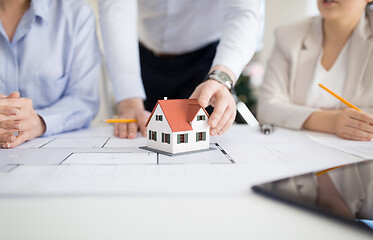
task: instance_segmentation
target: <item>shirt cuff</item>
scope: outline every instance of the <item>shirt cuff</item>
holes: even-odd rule
[[[37,110],[38,115],[42,118],[45,123],[46,127],[46,131],[45,132],[42,136],[48,136],[62,132],[62,118],[61,114],[55,112],[49,109],[43,109],[41,110]]]
[[[227,53],[222,52],[216,56],[213,62],[212,66],[221,65],[225,66],[226,67],[232,71],[235,77],[234,85],[236,83],[243,69],[248,62],[249,62],[250,58],[244,60],[241,55],[232,55],[232,53]]]
[[[315,112],[320,111],[320,109],[319,108],[305,107],[304,108],[300,108],[295,111],[294,112],[289,114],[290,117],[283,121],[284,127],[298,130],[302,129],[303,126],[305,122],[310,116],[312,114]]]
[[[312,107],[286,103],[268,103],[270,102],[263,103],[259,99],[258,110],[257,115],[260,122],[272,124],[287,128],[299,130],[303,127],[304,122],[308,119],[311,114],[321,109]]]

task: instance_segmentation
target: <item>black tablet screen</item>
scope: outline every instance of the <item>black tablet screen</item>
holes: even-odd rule
[[[310,209],[354,225],[373,231],[373,160],[366,161],[302,175],[284,179],[259,185],[253,187],[254,191],[305,208]]]

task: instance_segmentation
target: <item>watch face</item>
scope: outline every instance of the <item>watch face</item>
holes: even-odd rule
[[[219,78],[220,78],[224,81],[230,83],[228,84],[232,84],[232,81],[227,73],[221,71],[220,70],[217,74]]]
[[[220,74],[220,77],[225,81],[230,82],[230,81],[229,77],[225,74]]]
[[[226,73],[222,71],[215,70],[209,75],[210,79],[213,79],[219,82],[224,85],[230,90],[232,86],[233,82],[227,73]]]

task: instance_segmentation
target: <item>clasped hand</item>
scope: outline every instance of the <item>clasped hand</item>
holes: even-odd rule
[[[26,141],[42,135],[45,132],[46,128],[45,124],[41,117],[37,114],[32,105],[31,99],[25,98],[21,98],[19,92],[15,92],[7,96],[0,94],[0,148],[13,148]]]

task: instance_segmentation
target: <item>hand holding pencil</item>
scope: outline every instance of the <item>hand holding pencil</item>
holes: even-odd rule
[[[124,115],[122,114],[111,119],[107,119],[103,120],[103,122],[110,123],[114,124],[114,134],[116,137],[123,138],[133,139],[137,137],[137,133],[139,130],[143,137],[147,136],[146,135],[146,129],[145,124],[147,120],[148,116],[147,112],[145,111],[140,111],[132,115],[128,116],[127,114]]]
[[[319,86],[348,106],[349,108],[344,109],[337,112],[335,118],[335,129],[334,131],[336,135],[342,138],[359,141],[371,141],[373,138],[373,115],[372,115],[361,110],[349,102],[333,92],[321,84]]]
[[[126,99],[121,101],[117,103],[118,116],[112,119],[107,119],[103,121],[109,123],[114,123],[114,135],[117,137],[122,138],[135,139],[139,130],[143,137],[147,136],[146,135],[146,129],[145,125],[147,120],[150,115],[150,112],[144,109],[143,100],[140,98],[132,98]]]
[[[369,114],[364,112],[360,112],[350,108],[342,109],[336,116],[335,123],[335,134],[340,137],[351,140],[360,141],[371,141],[373,138],[373,116]]]

